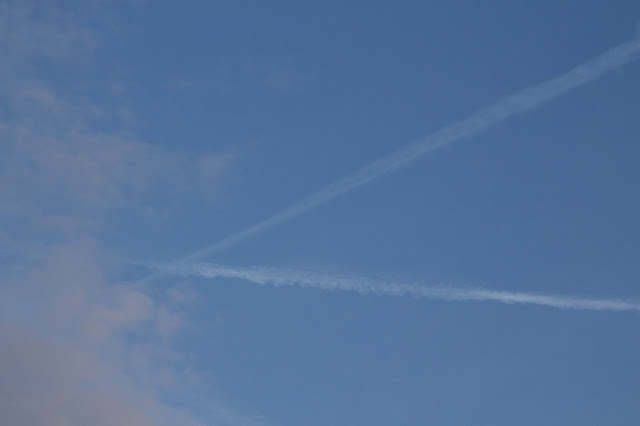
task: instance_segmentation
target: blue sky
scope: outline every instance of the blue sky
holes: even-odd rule
[[[635,1],[437,2],[330,1],[136,2],[0,0],[0,299],[0,409],[13,424],[48,425],[324,425],[328,424],[633,425],[639,422],[639,311],[640,197],[637,190],[640,125],[639,5]],[[591,80],[539,102],[528,91],[519,97],[528,111],[505,115],[391,170],[388,161],[362,185],[342,191],[356,171],[454,126],[521,90],[558,78],[587,63]],[[626,45],[624,60],[606,72],[594,72],[594,58]],[[327,186],[339,189],[315,205],[300,201],[326,192]],[[283,218],[255,232],[245,230],[274,216]],[[193,256],[229,237],[235,240],[205,255]]]

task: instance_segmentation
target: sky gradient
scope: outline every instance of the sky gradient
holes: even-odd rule
[[[631,0],[568,2],[445,1],[204,2],[69,0],[0,0],[0,412],[7,425],[391,425],[568,425],[636,425],[640,420],[640,338],[636,330],[640,319],[640,192],[640,145],[640,4]]]

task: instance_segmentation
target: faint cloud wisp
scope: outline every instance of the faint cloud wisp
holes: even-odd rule
[[[203,425],[199,409],[172,402],[176,394],[196,392],[203,374],[188,365],[186,354],[175,347],[175,339],[189,327],[183,307],[198,300],[196,294],[183,286],[172,287],[165,293],[148,293],[118,278],[120,269],[116,254],[102,242],[101,235],[112,211],[126,208],[161,181],[169,180],[177,186],[199,188],[216,183],[231,160],[228,154],[197,157],[167,151],[135,137],[124,127],[95,125],[102,117],[115,114],[112,107],[75,98],[59,82],[36,73],[34,63],[50,62],[69,68],[93,55],[97,37],[84,18],[85,8],[98,8],[97,3],[8,1],[0,3],[0,106],[7,111],[0,120],[0,220],[4,226],[0,233],[0,410],[3,424],[43,426],[84,425]],[[222,409],[209,420],[222,424],[247,424],[232,420],[232,411]]]
[[[493,301],[508,304],[525,304],[567,309],[602,311],[640,311],[640,303],[622,300],[613,300],[557,296],[520,292],[497,291],[488,289],[445,286],[421,285],[397,282],[379,281],[359,276],[344,276],[300,270],[272,268],[256,266],[238,267],[206,263],[165,267],[156,266],[165,273],[213,279],[218,278],[228,278],[241,279],[257,284],[278,287],[292,286],[306,288],[316,288],[324,290],[337,290],[353,292],[364,295],[408,296],[449,301]]]
[[[640,57],[640,38],[635,38],[616,47],[588,61],[559,76],[530,87],[521,90],[479,110],[467,118],[453,123],[359,169],[263,220],[202,249],[174,261],[172,265],[186,264],[198,261],[214,253],[278,226],[386,174],[408,165],[422,155],[436,151],[462,139],[469,138],[516,115],[529,111],[601,77],[607,73],[616,70]],[[146,282],[162,275],[161,270],[146,278]]]

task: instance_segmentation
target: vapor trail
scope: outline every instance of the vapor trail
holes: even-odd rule
[[[408,164],[417,158],[429,152],[437,150],[462,139],[472,136],[515,115],[524,113],[592,81],[611,71],[616,70],[640,57],[640,35],[634,39],[624,43],[559,76],[533,86],[521,90],[477,111],[467,118],[453,123],[420,139],[414,141],[394,152],[358,169],[277,213],[241,231],[231,235],[211,245],[175,261],[173,265],[198,261],[215,252],[275,227],[383,175]],[[153,279],[162,274],[157,272],[146,279]]]
[[[358,276],[338,276],[301,270],[282,269],[253,266],[247,267],[237,267],[212,264],[184,264],[179,266],[157,267],[165,273],[214,279],[219,277],[240,279],[263,285],[278,287],[288,286],[316,288],[324,290],[338,290],[354,292],[364,295],[371,294],[393,296],[409,296],[450,301],[494,301],[509,304],[529,304],[568,309],[602,311],[640,311],[640,303],[631,301],[595,299],[557,296],[529,293],[500,291],[478,288],[469,288],[445,286],[430,286],[405,283],[378,281]]]

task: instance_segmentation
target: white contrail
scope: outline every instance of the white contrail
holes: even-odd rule
[[[634,39],[620,45],[557,77],[519,91],[477,111],[467,118],[453,123],[359,169],[277,213],[241,231],[200,250],[173,262],[173,265],[198,261],[219,250],[235,244],[281,224],[383,175],[408,164],[415,159],[429,152],[440,149],[452,143],[474,135],[515,115],[523,113],[595,80],[608,72],[616,70],[640,57],[640,35]],[[163,274],[157,273],[147,278],[148,280]]]
[[[166,273],[207,278],[211,279],[220,277],[246,280],[260,285],[307,287],[329,290],[338,290],[354,292],[364,295],[370,294],[394,296],[409,296],[450,301],[494,301],[509,304],[517,303],[538,305],[557,308],[603,311],[640,311],[640,303],[632,301],[595,299],[548,295],[519,292],[498,291],[480,288],[421,285],[405,283],[379,281],[357,276],[337,276],[325,273],[319,273],[302,270],[297,270],[261,267],[257,266],[243,267],[226,266],[206,263],[174,266],[157,266],[156,268]]]

